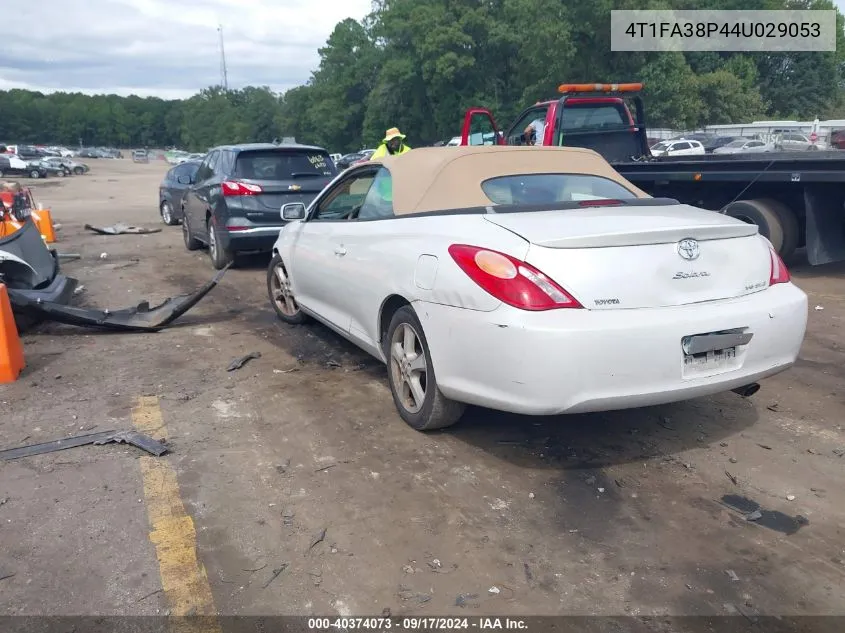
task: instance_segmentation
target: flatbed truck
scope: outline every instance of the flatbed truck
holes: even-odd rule
[[[723,213],[758,226],[759,232],[769,240],[784,260],[790,259],[796,250],[803,247],[811,266],[845,260],[845,150],[779,151],[742,154],[711,154],[688,156],[652,156],[648,146],[643,100],[640,95],[642,84],[564,84],[558,87],[559,99],[539,102],[523,110],[506,131],[500,132],[492,113],[484,107],[471,108],[465,114],[460,145],[527,144],[532,142],[531,134],[525,132],[532,121],[540,121],[541,139],[533,139],[537,145],[584,147],[598,151],[625,178],[654,197],[673,198],[683,203]]]

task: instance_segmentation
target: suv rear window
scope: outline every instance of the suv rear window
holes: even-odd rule
[[[581,104],[573,103],[565,106],[562,126],[564,130],[571,130],[585,128],[597,128],[608,127],[615,128],[628,124],[624,115],[624,106],[620,104],[607,103],[599,104]]]
[[[618,183],[600,176],[577,174],[528,174],[498,177],[486,180],[480,185],[484,193],[494,204],[508,205],[513,204],[538,204],[603,199],[632,199],[638,196]]]
[[[240,152],[237,157],[234,176],[247,179],[270,180],[287,180],[308,177],[324,177],[337,175],[336,168],[326,152],[302,150],[261,150]]]

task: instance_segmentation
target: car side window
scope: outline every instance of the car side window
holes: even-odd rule
[[[690,149],[691,145],[687,142],[682,142],[678,143],[675,143],[670,149],[670,151],[676,151]]]
[[[209,157],[208,168],[209,172],[207,178],[209,178],[216,173],[216,169],[218,164],[220,155],[220,150],[213,152]]]
[[[225,176],[231,173],[232,162],[230,157],[232,152],[228,150],[221,150],[218,155],[214,169],[215,173],[219,176]]]
[[[185,163],[178,166],[171,170],[171,175],[170,179],[177,182],[179,178],[184,177],[189,177],[193,175],[197,166],[189,163]]]
[[[344,180],[340,183],[320,201],[310,221],[354,219],[361,208],[375,178],[375,172],[365,172]]]
[[[387,168],[382,167],[377,173],[358,213],[357,219],[362,220],[374,220],[395,217],[393,209],[392,176]]]
[[[533,121],[539,118],[545,121],[549,106],[534,107],[523,114],[512,127],[506,139],[507,145],[525,145],[524,134],[525,128]]]
[[[211,157],[209,154],[202,162],[197,172],[196,177],[196,182],[200,183],[210,176],[211,172],[209,168],[209,162]]]

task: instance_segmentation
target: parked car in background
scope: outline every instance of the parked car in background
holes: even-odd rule
[[[373,154],[375,153],[376,149],[365,149],[360,152],[359,151],[360,157],[351,163],[353,165],[368,161]]]
[[[61,167],[66,171],[66,175],[74,174],[81,175],[89,170],[88,166],[68,158],[64,158],[56,156],[48,156],[40,160],[41,164],[45,165],[48,169]]]
[[[163,222],[168,225],[175,225],[182,221],[182,201],[185,193],[192,182],[200,165],[200,161],[188,161],[171,168],[165,175],[159,187],[159,210]]]
[[[334,161],[338,169],[343,170],[348,168],[352,163],[361,159],[365,155],[361,152],[354,152],[342,156],[338,161]]]
[[[69,167],[74,175],[82,175],[89,172],[90,168],[87,163],[82,162],[74,159],[75,158],[62,158],[61,161],[64,164]]]
[[[718,149],[725,146],[734,141],[744,139],[744,137],[738,136],[731,135],[727,136],[717,136],[708,143],[704,144],[706,153],[714,153]]]
[[[20,158],[24,160],[39,159],[47,155],[33,146],[25,145],[17,145],[14,153]]]
[[[70,176],[72,173],[71,169],[63,163],[60,157],[45,157],[37,162],[47,170],[49,176],[54,176],[61,177]]]
[[[774,150],[773,144],[765,142],[761,140],[741,138],[730,142],[723,146],[717,148],[712,152],[715,154],[728,154],[747,153],[770,152]]]
[[[651,147],[651,153],[655,156],[674,156],[697,155],[703,155],[706,153],[703,145],[700,141],[682,139],[678,140],[663,141]]]
[[[294,144],[283,145],[256,143],[213,148],[202,162],[183,200],[183,236],[187,250],[196,250],[206,243],[213,266],[220,270],[232,261],[236,254],[243,251],[269,251],[284,224],[280,216],[280,208],[287,202],[309,203],[338,173],[325,148]]]
[[[101,152],[98,151],[92,148],[82,148],[76,153],[77,157],[96,159],[102,158]]]
[[[757,391],[761,379],[788,370],[797,359],[807,328],[807,295],[791,282],[786,267],[754,224],[664,198],[653,198],[624,178],[595,151],[577,148],[495,146],[419,149],[352,167],[330,184],[308,207],[300,203],[283,205],[282,214],[290,223],[280,232],[267,273],[268,299],[281,321],[298,325],[313,317],[387,365],[387,382],[400,417],[421,432],[457,423],[467,404],[527,415],[551,415],[623,409],[664,404],[734,390],[745,396]]]
[[[809,136],[801,133],[789,132],[780,134],[775,138],[774,145],[776,149],[786,151],[813,151],[822,149],[826,149],[826,145],[818,139],[814,140]]]
[[[845,130],[841,129],[831,131],[830,140],[830,147],[836,149],[845,149]]]
[[[145,163],[149,162],[148,154],[146,150],[134,150],[132,153],[132,158],[133,162],[138,163]]]
[[[11,175],[23,176],[35,179],[40,178],[46,178],[48,175],[48,169],[40,164],[40,161],[33,161],[25,160],[14,154],[0,154],[0,177]]]

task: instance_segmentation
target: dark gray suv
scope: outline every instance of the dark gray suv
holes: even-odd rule
[[[337,169],[325,148],[294,144],[282,145],[259,143],[216,147],[209,151],[191,181],[182,203],[182,228],[186,249],[195,250],[206,244],[214,267],[219,270],[230,263],[238,252],[269,252],[284,224],[280,215],[282,204],[300,202],[308,206],[313,199],[337,174]]]

